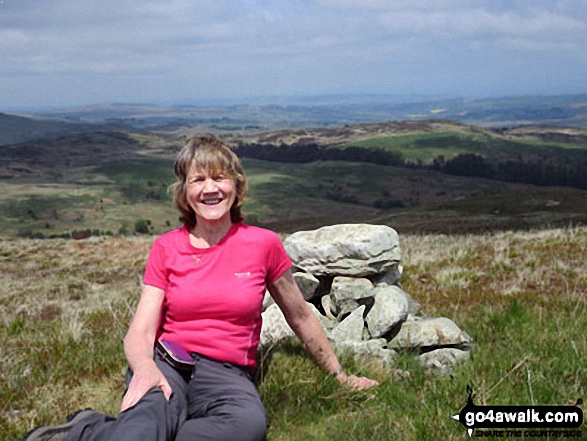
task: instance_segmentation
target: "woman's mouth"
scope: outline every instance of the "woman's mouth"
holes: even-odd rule
[[[222,200],[221,198],[217,198],[213,199],[210,199],[204,200],[201,202],[205,205],[214,205],[218,204],[223,201]]]

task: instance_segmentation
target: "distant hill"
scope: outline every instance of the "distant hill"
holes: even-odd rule
[[[66,135],[115,129],[120,128],[120,124],[117,126],[101,124],[93,124],[85,122],[70,122],[66,120],[44,119],[37,117],[0,113],[0,145],[12,144],[27,141],[41,139],[53,139]]]
[[[12,115],[0,112],[0,145],[99,131],[111,131],[156,132],[182,137],[193,132],[211,132],[219,135],[243,139],[264,132],[275,132],[270,135],[279,138],[278,130],[302,130],[319,129],[318,138],[329,137],[328,130],[361,124],[377,124],[386,121],[396,121],[401,125],[411,122],[417,123],[433,119],[502,130],[525,126],[548,126],[587,128],[587,95],[574,95],[513,97],[478,99],[448,99],[422,100],[384,96],[339,96],[328,99],[322,97],[282,100],[277,104],[253,100],[249,103],[230,105],[185,105],[125,104],[100,105],[54,110],[26,115]],[[565,142],[565,134],[551,139]],[[341,141],[348,136],[343,134]]]
[[[66,176],[72,167],[92,167],[107,161],[123,161],[136,157],[141,143],[124,132],[88,132],[86,133],[76,133],[51,139],[34,140],[0,146],[0,179],[33,180],[51,182]]]
[[[73,121],[107,124],[121,124],[143,129],[181,133],[195,128],[221,133],[300,128],[337,127],[354,124],[375,123],[386,121],[426,120],[433,118],[497,128],[509,128],[521,125],[546,125],[581,127],[587,127],[587,94],[550,96],[532,96],[474,99],[427,99],[423,97],[419,100],[386,96],[340,96],[327,99],[323,97],[282,100],[277,104],[252,100],[248,103],[229,105],[172,105],[160,106],[149,104],[123,104],[91,106],[56,110],[39,114],[40,117]]]

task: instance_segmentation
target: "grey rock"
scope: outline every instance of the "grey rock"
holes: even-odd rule
[[[447,373],[451,371],[454,365],[460,362],[467,361],[470,359],[470,351],[453,348],[441,348],[422,354],[419,358],[420,362],[423,366],[437,370],[443,373]]]
[[[351,299],[347,299],[336,303],[332,302],[334,305],[334,310],[336,314],[337,320],[341,320],[356,309],[360,307],[360,304],[356,301]]]
[[[332,319],[321,314],[319,310],[312,304],[308,303],[309,307],[310,307],[314,314],[318,319],[323,328],[327,333],[338,325],[338,321],[336,319]]]
[[[353,312],[336,326],[330,333],[330,338],[337,341],[362,341],[363,337],[363,332],[365,325],[363,315],[365,310],[365,306],[361,306],[353,311]]]
[[[295,335],[285,319],[283,313],[277,305],[278,304],[273,304],[262,313],[262,321],[263,319],[260,338],[260,346],[263,347],[273,344],[284,338]],[[325,330],[332,328],[332,321],[325,317],[318,311],[314,305],[308,303],[308,305],[316,316]]]
[[[305,300],[307,301],[313,298],[320,283],[318,279],[312,275],[304,272],[297,272],[292,275],[301,292]]]
[[[374,304],[366,317],[367,325],[371,334],[374,338],[378,338],[384,335],[406,319],[408,314],[408,301],[403,291],[397,287],[393,286],[382,286],[374,288]]]
[[[415,314],[409,313],[406,319],[406,322],[416,322],[421,321],[426,319],[426,317],[423,317]]]
[[[394,348],[404,348],[459,345],[469,343],[471,339],[469,335],[458,327],[454,322],[447,318],[442,317],[440,318],[426,318],[419,321],[407,321],[402,324],[399,332],[390,342],[390,346]]]
[[[283,314],[279,307],[275,303],[266,309],[262,314],[262,321],[263,319],[260,338],[260,346],[263,347],[273,344],[284,338],[295,335],[294,333],[287,323]]]
[[[394,289],[399,290],[401,291],[406,298],[408,303],[408,314],[414,316],[418,314],[421,309],[421,305],[411,296],[400,288],[400,287],[395,286]]]
[[[391,368],[394,365],[398,355],[395,351],[391,350],[386,347],[387,343],[386,339],[374,339],[367,341],[360,342],[354,341],[337,341],[333,343],[333,349],[339,356],[345,354],[351,354],[358,361],[366,361],[377,360],[387,369]]]
[[[403,267],[400,263],[398,266],[384,273],[375,275],[370,278],[374,286],[379,286],[384,285],[388,286],[397,285],[401,277],[403,271]]]
[[[385,283],[380,283],[375,286],[377,288],[382,288],[387,287],[402,293],[405,297],[408,302],[408,315],[414,315],[418,314],[422,306],[411,296],[400,288],[400,287],[396,285],[392,285]]]
[[[339,276],[333,279],[330,294],[332,305],[332,309],[339,319],[347,315],[360,306],[360,303],[356,301],[373,295],[373,285],[367,278],[355,278]]]
[[[420,362],[425,366],[439,372],[448,372],[457,363],[468,359],[471,338],[448,318],[430,318],[420,314],[420,304],[400,288],[399,281],[403,271],[400,262],[401,255],[397,233],[389,227],[370,225],[352,225],[348,224],[321,228],[317,230],[294,233],[284,241],[284,245],[295,266],[294,277],[306,301],[320,302],[325,315],[321,314],[312,304],[308,304],[320,322],[337,354],[350,354],[358,361],[379,361],[391,374],[403,378],[410,372],[393,369],[398,353],[393,349],[418,348],[425,352],[420,357]],[[263,322],[260,346],[267,346],[294,334],[281,311],[267,293],[263,303]],[[332,281],[330,293],[324,293],[323,289]]]
[[[341,276],[337,276],[333,280],[330,292],[331,296],[336,303],[342,300],[351,299],[356,300],[371,296],[374,287],[370,280],[366,278],[356,278]]]
[[[296,232],[285,239],[284,246],[295,266],[315,276],[328,275],[355,276],[359,277],[383,273],[397,268],[400,260],[401,254],[397,232],[391,228],[386,226],[361,224],[345,224],[323,227],[317,230]]]

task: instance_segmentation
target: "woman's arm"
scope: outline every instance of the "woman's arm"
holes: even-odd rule
[[[165,377],[155,364],[153,357],[153,352],[157,328],[159,323],[164,296],[164,291],[153,286],[145,285],[142,291],[141,297],[131,324],[124,340],[124,349],[130,368],[134,373],[126,393],[122,401],[121,412],[133,406],[151,389],[155,387],[161,387],[166,398],[170,398],[172,390]]]
[[[306,347],[313,358],[328,372],[336,376],[337,380],[357,390],[364,389],[378,385],[377,381],[353,375],[347,376],[340,364],[319,321],[305,301],[289,269],[268,287],[270,293],[282,311],[290,327]]]

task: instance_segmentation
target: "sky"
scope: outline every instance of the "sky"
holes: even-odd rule
[[[0,0],[0,111],[21,108],[77,106],[108,103],[191,104],[246,100],[250,97],[379,94],[474,98],[498,96],[587,93],[587,1],[581,0],[181,0]]]

